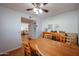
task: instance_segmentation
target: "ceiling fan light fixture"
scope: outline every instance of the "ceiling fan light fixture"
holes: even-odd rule
[[[37,12],[36,10],[35,14],[39,14],[38,10]]]
[[[36,8],[33,9],[34,13],[35,12],[39,10]]]
[[[36,14],[43,13],[43,10],[42,9],[34,8],[33,10]]]
[[[39,13],[43,13],[43,10],[41,9],[39,9]]]
[[[48,3],[32,3],[34,7],[35,8],[30,8],[25,10],[27,11],[31,11],[31,9],[34,13],[38,14],[42,14],[44,12],[48,13],[48,10],[46,9],[41,8]]]

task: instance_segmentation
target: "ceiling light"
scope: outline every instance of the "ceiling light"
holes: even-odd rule
[[[34,13],[35,12],[39,10],[36,8],[33,9]]]
[[[39,13],[43,13],[42,9],[39,9]]]
[[[38,10],[37,12],[36,10],[35,14],[39,14]]]
[[[36,14],[43,13],[42,9],[36,8],[33,9],[33,10]]]

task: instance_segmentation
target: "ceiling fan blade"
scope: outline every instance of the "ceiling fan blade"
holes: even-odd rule
[[[49,4],[47,3],[43,3],[43,5]]]
[[[28,11],[33,10],[33,8],[28,8],[30,9],[25,9]]]
[[[45,12],[47,12],[49,11],[45,9],[41,9]]]

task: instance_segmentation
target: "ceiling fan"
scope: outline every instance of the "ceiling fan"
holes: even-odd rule
[[[48,10],[42,8],[42,6],[44,6],[49,3],[33,3],[31,4],[35,7],[33,8],[26,9],[26,11],[32,11],[32,10],[37,14],[44,12],[48,13]]]

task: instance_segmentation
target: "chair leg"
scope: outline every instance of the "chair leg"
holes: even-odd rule
[[[24,54],[26,57],[26,52],[24,48]]]

